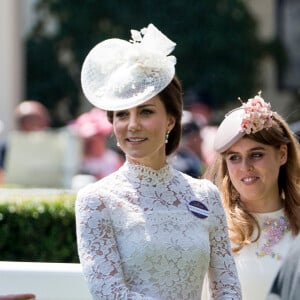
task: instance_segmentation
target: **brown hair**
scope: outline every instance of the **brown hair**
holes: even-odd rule
[[[181,126],[182,128],[181,121],[183,108],[182,95],[182,87],[180,82],[176,74],[173,79],[165,89],[161,91],[158,95],[160,98],[166,110],[167,114],[171,115],[171,116],[175,117],[175,124],[169,135],[168,142],[166,145],[166,155],[172,154],[177,148],[180,142],[181,136]],[[113,123],[113,111],[107,111],[107,115],[109,122]]]
[[[298,234],[300,230],[300,152],[299,143],[295,135],[291,130],[285,120],[278,114],[273,111],[273,123],[272,127],[244,136],[258,142],[278,148],[283,144],[286,144],[288,149],[287,162],[281,166],[278,179],[279,192],[284,196],[284,205],[285,213],[290,223],[291,229],[293,234]],[[249,243],[257,241],[260,235],[261,230],[257,221],[253,215],[245,208],[239,199],[239,194],[231,182],[226,165],[224,154],[217,154],[215,161],[208,167],[203,177],[207,178],[217,184],[222,194],[223,204],[227,215],[230,240],[237,246],[232,250],[236,252]],[[257,228],[257,236],[253,238],[253,234]]]

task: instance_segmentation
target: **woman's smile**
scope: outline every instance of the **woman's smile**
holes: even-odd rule
[[[249,177],[245,177],[240,180],[247,185],[249,185],[253,184],[259,180],[259,177],[253,176]]]
[[[144,138],[136,137],[130,137],[126,139],[129,143],[136,145],[140,144],[148,139]]]

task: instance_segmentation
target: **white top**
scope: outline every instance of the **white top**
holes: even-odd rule
[[[262,229],[261,236],[258,241],[242,248],[242,249],[235,257],[236,264],[238,271],[239,278],[241,283],[242,289],[243,300],[265,300],[274,279],[278,271],[283,259],[287,254],[293,239],[287,218],[284,215],[284,209],[282,209],[277,211],[269,213],[256,213],[255,215]]]
[[[185,300],[200,299],[203,279],[208,269],[213,289],[214,299],[240,299],[240,288],[228,238],[226,221],[218,190],[211,182],[192,178],[174,169],[168,164],[158,171],[146,167],[126,162],[119,170],[99,181],[85,187],[79,191],[76,203],[76,221],[79,256],[90,291],[94,299],[176,299]],[[200,218],[196,216],[187,208],[191,200],[201,201],[208,209],[208,217]]]

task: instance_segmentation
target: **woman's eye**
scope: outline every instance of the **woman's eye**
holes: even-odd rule
[[[229,161],[237,161],[239,158],[239,156],[237,155],[230,155],[228,158]]]
[[[141,112],[142,115],[149,115],[153,113],[153,111],[149,109],[143,109]]]
[[[116,113],[116,117],[120,119],[125,118],[127,115],[126,111],[120,111]]]
[[[257,152],[251,154],[251,158],[259,158],[263,156],[263,153]]]

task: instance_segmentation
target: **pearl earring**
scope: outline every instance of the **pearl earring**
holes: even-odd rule
[[[168,142],[169,135],[170,131],[168,130],[165,136],[165,144],[169,143]]]

